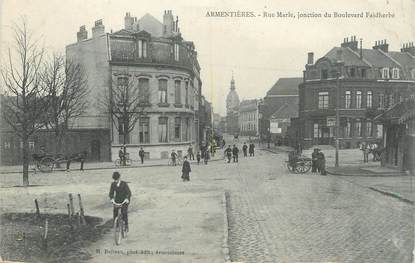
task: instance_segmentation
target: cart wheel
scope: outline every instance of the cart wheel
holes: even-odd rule
[[[53,170],[54,166],[54,159],[50,157],[45,157],[40,161],[39,166],[39,170],[43,172],[51,172]]]
[[[287,164],[287,168],[289,171],[289,172],[293,173],[294,171],[293,167],[288,163]]]

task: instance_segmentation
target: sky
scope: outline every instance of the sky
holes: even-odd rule
[[[130,0],[0,0],[0,58],[4,58],[5,51],[12,43],[10,26],[22,17],[26,18],[35,35],[41,39],[48,52],[64,52],[66,45],[76,42],[76,33],[81,25],[86,25],[89,37],[95,20],[102,19],[107,32],[123,28],[125,12],[129,12],[134,16],[141,17],[148,12],[161,21],[165,10],[172,10],[174,15],[179,17],[179,25],[183,38],[195,43],[201,70],[202,86],[204,96],[212,102],[214,111],[224,115],[226,110],[225,101],[230,85],[230,81],[233,73],[236,83],[236,90],[241,100],[264,97],[266,93],[280,77],[301,77],[306,63],[308,52],[314,52],[316,60],[335,46],[339,46],[345,37],[354,36],[358,39],[363,38],[363,48],[371,48],[377,40],[388,40],[390,50],[399,50],[404,42],[415,42],[415,0],[351,0],[345,1],[323,0],[274,0],[270,1],[262,0],[201,0],[197,1],[189,0],[164,1]],[[320,18],[316,17],[298,18],[298,12],[310,14],[339,13],[381,12],[394,14],[394,18]],[[252,12],[256,17],[210,17],[205,14],[212,11]],[[264,17],[264,13],[290,12],[294,14],[295,18]]]

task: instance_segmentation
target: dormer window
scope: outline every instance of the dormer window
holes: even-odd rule
[[[383,68],[382,71],[382,79],[389,79],[389,68]]]
[[[321,72],[321,79],[327,79],[328,77],[328,70],[326,69],[322,69]]]
[[[399,69],[397,68],[393,68],[392,74],[392,78],[395,79],[399,79]]]
[[[141,58],[146,58],[147,56],[147,41],[143,40],[139,39],[141,40],[138,40],[138,57]]]
[[[355,68],[351,68],[350,71],[350,77],[355,77],[356,73],[356,69]]]
[[[361,74],[362,78],[366,78],[367,73],[366,75],[366,69],[361,69]]]

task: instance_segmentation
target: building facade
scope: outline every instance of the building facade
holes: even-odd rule
[[[257,136],[258,134],[258,100],[254,99],[250,100],[244,100],[240,103],[239,108],[238,121],[240,133],[240,135],[245,136]]]
[[[198,146],[201,134],[199,117],[205,113],[198,110],[201,100],[202,82],[200,76],[200,69],[194,44],[183,39],[180,31],[178,17],[174,18],[171,10],[164,12],[163,23],[149,14],[138,19],[127,12],[124,21],[124,28],[116,32],[106,33],[105,28],[101,20],[96,21],[92,31],[92,38],[88,38],[84,25],[77,34],[78,42],[65,47],[67,58],[80,63],[86,69],[88,77],[88,84],[92,91],[90,95],[91,106],[87,113],[76,121],[76,125],[80,127],[88,126],[103,127],[108,127],[111,131],[112,159],[118,158],[118,150],[125,144],[132,159],[138,159],[138,149],[142,146],[148,158],[167,158],[173,149],[180,154],[184,153],[190,144]],[[132,113],[137,119],[134,129],[126,134],[119,127],[123,125],[123,120],[114,120],[109,112],[108,108],[102,107],[102,101],[107,99],[105,95],[110,96],[115,88],[123,84],[132,82],[139,95],[139,107]]]
[[[340,143],[340,147],[345,148],[357,147],[360,142],[379,142],[382,138],[383,126],[373,121],[374,117],[406,98],[414,94],[415,90],[415,47],[411,44],[405,44],[400,51],[390,51],[386,40],[377,41],[371,49],[364,49],[360,40],[360,46],[354,35],[350,40],[346,37],[339,47],[334,47],[325,55],[315,62],[313,53],[309,53],[304,73],[303,81],[299,86],[300,103],[299,114],[300,122],[304,124],[301,128],[301,140],[306,148],[317,144],[334,144],[336,136],[336,125],[339,125],[340,132],[338,136]],[[335,119],[337,107],[339,111],[340,122],[336,123]]]
[[[226,101],[226,133],[231,134],[238,134],[239,132],[238,116],[239,110],[239,106],[240,102],[239,97],[236,91],[235,81],[232,75],[232,79],[230,85],[230,90],[227,96]]]

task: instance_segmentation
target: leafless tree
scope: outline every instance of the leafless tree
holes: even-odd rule
[[[29,31],[26,20],[23,19],[21,23],[13,25],[13,31],[14,35],[13,42],[13,46],[7,51],[7,60],[0,71],[1,78],[4,86],[4,97],[2,105],[4,119],[21,139],[22,143],[23,175],[23,186],[29,185],[29,178],[28,174],[29,162],[29,140],[30,136],[43,126],[43,120],[48,107],[48,101],[43,98],[48,97],[48,91],[42,83],[41,74],[44,57],[44,50]]]
[[[119,133],[123,135],[122,140],[122,144],[124,145],[129,143],[129,135],[134,129],[137,122],[144,114],[145,108],[149,106],[149,101],[150,91],[148,87],[139,87],[138,83],[130,73],[126,72],[114,74],[111,88],[107,96],[105,96],[104,100],[101,104],[109,111],[113,125]],[[126,148],[123,146],[124,157],[126,153]],[[125,165],[125,157],[122,164]]]
[[[64,138],[67,131],[70,127],[70,121],[82,115],[85,111],[87,107],[87,102],[86,98],[89,92],[87,84],[87,78],[81,66],[70,61],[65,61],[65,59],[62,55],[54,54],[50,60],[46,62],[42,76],[42,80],[48,91],[49,97],[49,107],[47,112],[47,116],[45,120],[45,127],[53,132],[55,136],[55,154],[62,152]]]

